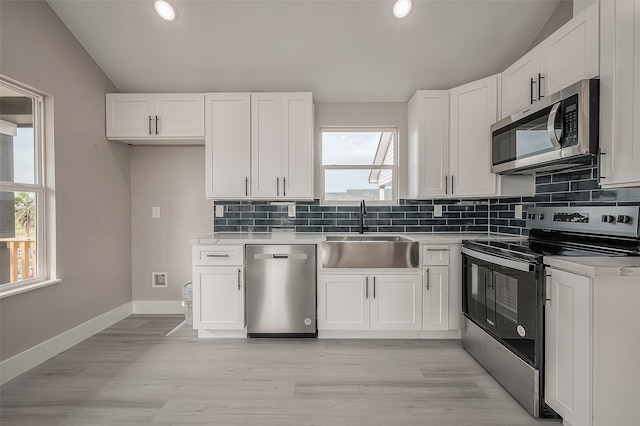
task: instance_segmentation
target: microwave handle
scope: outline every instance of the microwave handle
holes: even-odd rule
[[[561,102],[557,102],[559,103],[554,104],[549,114],[547,122],[547,130],[549,138],[553,146],[557,149],[561,148],[560,140],[556,137],[555,128],[555,121],[561,105]]]

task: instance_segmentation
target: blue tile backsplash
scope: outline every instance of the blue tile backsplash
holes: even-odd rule
[[[428,232],[484,232],[526,235],[525,221],[515,217],[515,205],[522,205],[525,212],[530,206],[613,205],[640,205],[640,188],[611,190],[600,189],[597,183],[597,166],[589,165],[567,171],[551,173],[537,173],[536,178],[536,191],[535,196],[477,200],[435,199],[423,200],[401,199],[398,206],[367,206],[368,213],[364,224],[369,227],[368,232]],[[296,202],[296,218],[288,218],[288,205],[258,201],[214,201],[213,206],[224,205],[224,217],[214,217],[214,232],[263,232],[284,231],[307,232],[358,232],[359,206],[320,205],[318,199],[312,202]],[[442,205],[443,217],[433,217],[434,205]]]

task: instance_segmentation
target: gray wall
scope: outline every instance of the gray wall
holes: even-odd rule
[[[0,5],[0,73],[45,92],[54,97],[55,111],[54,123],[57,214],[57,270],[62,283],[0,299],[0,359],[4,360],[112,309],[131,301],[131,223],[129,147],[105,140],[105,93],[116,90],[113,85],[44,1],[3,1]]]
[[[181,286],[191,281],[191,246],[188,239],[211,233],[213,216],[211,201],[205,199],[204,146],[179,147],[134,147],[131,151],[132,236],[132,264],[133,300],[178,300],[182,299]],[[168,288],[151,288],[151,272],[168,272]],[[160,218],[152,220],[152,209],[155,205],[160,207]]]
[[[543,41],[566,23],[574,17],[574,2],[571,0],[562,0],[557,7],[545,25],[531,44],[527,51],[531,50]]]

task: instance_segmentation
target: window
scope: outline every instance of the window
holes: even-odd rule
[[[385,128],[341,129],[335,128],[321,128],[321,154],[323,181],[323,202],[328,203],[346,202],[364,200],[374,203],[387,204],[396,203],[396,174],[397,130]]]
[[[43,97],[33,91],[0,77],[0,292],[4,295],[18,292],[22,289],[50,278],[50,271],[47,266],[46,215],[46,192],[44,162],[44,133]]]

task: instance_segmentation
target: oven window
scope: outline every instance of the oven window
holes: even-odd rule
[[[496,312],[503,317],[512,323],[517,324],[518,316],[518,283],[517,279],[499,273],[495,273],[494,276],[496,291]]]
[[[539,286],[535,272],[526,272],[506,267],[465,255],[463,263],[463,314],[492,335],[515,353],[533,366],[537,365],[540,352],[538,345],[542,323]]]

